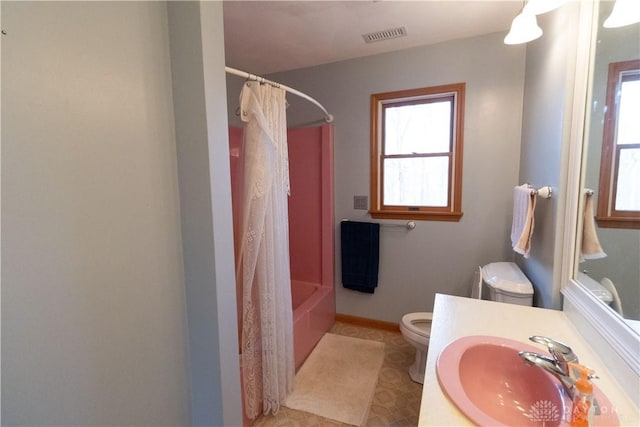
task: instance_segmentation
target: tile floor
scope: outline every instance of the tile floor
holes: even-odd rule
[[[330,332],[336,334],[365,339],[385,342],[385,357],[379,375],[372,404],[366,424],[367,427],[387,427],[395,426],[400,427],[417,426],[421,397],[422,385],[412,382],[408,374],[408,368],[414,362],[415,350],[410,345],[406,343],[400,333],[362,327],[340,322],[336,322]],[[262,416],[255,421],[254,426],[259,427],[288,427],[349,426],[342,423],[304,412],[282,407],[277,415]]]

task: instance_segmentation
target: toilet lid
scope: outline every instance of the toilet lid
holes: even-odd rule
[[[590,291],[599,299],[607,304],[611,303],[613,300],[612,294],[608,290],[595,280],[586,274],[582,272],[578,272],[577,279],[584,287]]]
[[[521,297],[533,295],[533,286],[529,280],[515,263],[511,262],[495,262],[487,264],[483,268],[482,274],[486,283],[493,288],[500,290],[509,294]]]
[[[410,313],[403,316],[402,321],[403,326],[412,332],[426,338],[430,337],[431,326],[433,314],[428,312],[418,312],[416,313]]]

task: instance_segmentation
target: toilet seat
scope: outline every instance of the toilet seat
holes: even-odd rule
[[[418,336],[422,340],[428,340],[430,336],[432,317],[433,319],[433,314],[429,312],[416,312],[405,314],[402,318],[401,326],[410,333]]]

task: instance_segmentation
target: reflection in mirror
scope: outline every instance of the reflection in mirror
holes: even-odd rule
[[[628,178],[631,185],[627,197],[633,207],[639,202],[630,198],[638,196],[640,185],[640,106],[637,89],[640,85],[639,74],[635,70],[640,58],[640,22],[618,28],[604,28],[602,24],[611,13],[614,1],[600,1],[598,24],[592,68],[592,85],[586,120],[585,139],[585,149],[586,153],[583,190],[585,194],[581,210],[586,208],[585,216],[593,216],[596,212],[589,212],[589,197],[598,207],[597,221],[593,225],[593,239],[600,244],[601,250],[580,257],[577,268],[576,280],[592,292],[598,299],[624,317],[627,324],[640,333],[640,228],[640,222],[632,222],[633,211],[621,202],[624,180]],[[635,96],[635,105],[626,104],[620,109],[620,86],[625,83],[624,102]],[[609,100],[607,96],[607,84],[610,77],[614,88],[609,88]],[[624,114],[630,114],[631,123],[624,124]],[[632,85],[636,88],[635,95],[625,90]],[[587,235],[588,221],[585,221],[585,242],[589,239]],[[620,126],[626,126],[624,136]]]
[[[625,228],[640,228],[640,167],[640,122],[637,118],[640,112],[640,59],[634,59],[609,63],[607,79],[607,86],[605,102],[607,107],[604,116],[600,171],[599,191],[597,216],[598,224],[602,227]]]

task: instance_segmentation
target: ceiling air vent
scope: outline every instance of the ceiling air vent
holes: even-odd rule
[[[400,37],[406,36],[407,34],[405,27],[396,28],[362,35],[366,43],[370,43],[382,41]]]

